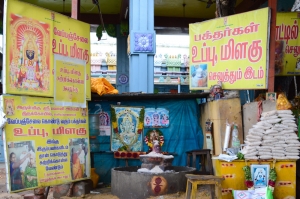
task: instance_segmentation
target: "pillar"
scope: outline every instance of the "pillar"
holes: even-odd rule
[[[134,92],[153,93],[154,89],[154,57],[156,49],[156,41],[155,43],[156,35],[154,29],[154,0],[130,0],[129,7],[129,20],[130,42],[129,65],[129,92]]]
[[[270,7],[271,11],[271,15],[270,32],[269,41],[270,45],[269,50],[269,61],[268,80],[268,92],[274,92],[275,78],[275,44],[276,26],[276,22],[277,4],[277,0],[269,0],[268,3],[268,7]]]
[[[129,92],[129,61],[127,53],[127,36],[125,36],[121,35],[120,29],[120,25],[117,25],[117,39],[116,37],[117,43],[117,67],[116,84],[116,88],[119,92],[119,94],[123,93],[124,92]]]

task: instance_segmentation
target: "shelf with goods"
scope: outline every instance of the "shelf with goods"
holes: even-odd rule
[[[154,76],[154,84],[157,85],[189,85],[189,77],[187,73],[183,73],[177,72],[179,73],[169,72],[162,72],[158,73],[155,73]],[[93,72],[91,73],[91,77],[98,78],[105,78],[112,84],[116,84],[116,71],[106,70],[108,71],[101,71]]]
[[[189,85],[189,59],[187,55],[183,54],[164,54],[160,53],[155,55],[154,60],[154,85]],[[91,57],[91,77],[105,78],[112,84],[116,84],[116,77],[117,73],[116,68],[117,68],[116,63],[116,54],[112,53],[102,53],[97,56],[95,55]]]

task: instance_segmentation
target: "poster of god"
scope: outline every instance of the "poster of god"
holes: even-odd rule
[[[169,117],[169,112],[167,109],[163,108],[147,108],[145,109],[144,126],[146,128],[153,128],[151,127],[160,128],[169,127],[169,122],[170,124]]]

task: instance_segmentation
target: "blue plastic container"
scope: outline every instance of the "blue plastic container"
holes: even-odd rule
[[[97,114],[89,114],[89,130],[90,136],[98,136],[100,133],[99,125],[100,125],[99,119],[99,115]]]

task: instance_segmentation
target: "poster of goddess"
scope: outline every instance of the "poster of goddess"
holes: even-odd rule
[[[115,106],[111,106],[111,119],[112,123],[111,142],[111,150],[114,151],[122,150],[135,151],[142,151],[143,140],[141,139],[143,138],[142,134],[144,126],[144,107],[137,107]]]
[[[50,62],[49,64],[50,56],[50,38],[49,33],[50,25],[46,23],[15,14],[11,13],[10,16],[10,28],[7,30],[10,31],[10,35],[7,39],[10,44],[9,51],[7,51],[7,60],[6,64],[8,69],[7,74],[7,89],[11,93],[24,93],[47,96],[53,95],[50,92]]]
[[[145,128],[153,128],[151,127],[160,128],[164,128],[169,127],[169,122],[170,124],[169,117],[169,112],[167,109],[163,108],[147,108],[145,109],[145,113],[144,124]]]

